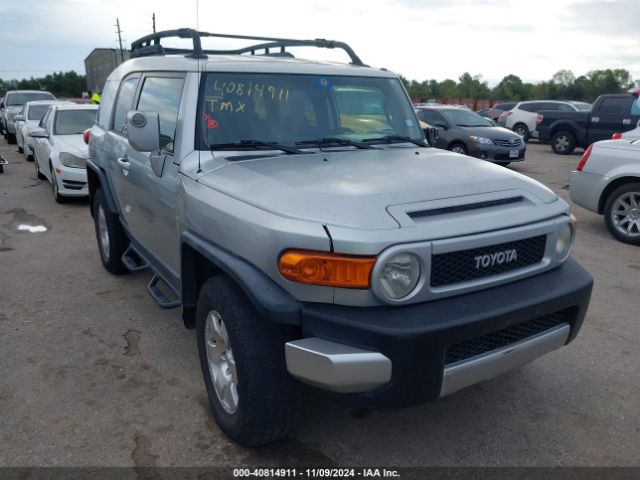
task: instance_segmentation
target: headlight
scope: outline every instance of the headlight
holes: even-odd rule
[[[413,291],[417,284],[420,277],[420,262],[415,254],[403,252],[394,255],[385,262],[380,272],[379,281],[385,294],[392,299],[399,299],[404,297]]]
[[[61,164],[67,167],[78,168],[86,168],[86,160],[82,158],[76,156],[69,153],[64,152],[59,154],[61,155],[59,157]]]
[[[471,135],[470,138],[471,140],[481,144],[494,144],[493,140],[492,140],[488,138]]]
[[[556,256],[558,260],[563,261],[568,257],[571,251],[573,245],[574,233],[574,229],[571,223],[566,223],[561,226],[557,237],[555,249]]]

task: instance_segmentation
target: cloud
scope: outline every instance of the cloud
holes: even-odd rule
[[[628,36],[636,39],[640,25],[640,0],[585,0],[567,5],[566,10],[567,14],[563,17],[563,23],[567,28],[584,32],[590,35],[607,36]]]

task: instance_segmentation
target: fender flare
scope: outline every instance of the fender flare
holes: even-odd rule
[[[86,166],[87,168],[87,180],[89,184],[89,205],[91,206],[93,202],[93,196],[98,185],[103,192],[105,202],[105,206],[109,214],[118,215],[118,211],[115,203],[111,186],[106,175],[102,169],[90,160],[87,160]],[[91,179],[91,175],[95,175],[95,179]]]
[[[297,300],[269,278],[252,264],[205,239],[192,231],[186,231],[181,234],[181,292],[183,308],[195,309],[201,284],[207,279],[200,279],[200,285],[196,269],[196,260],[193,255],[193,251],[205,258],[217,269],[229,275],[239,286],[244,292],[261,315],[271,321],[293,325],[300,325],[300,305]]]

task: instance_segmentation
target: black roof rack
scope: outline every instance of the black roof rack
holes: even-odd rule
[[[347,43],[323,39],[307,40],[300,40],[265,37],[221,34],[202,32],[189,28],[180,29],[163,31],[148,35],[131,43],[131,58],[170,54],[184,54],[189,58],[208,58],[207,55],[228,55],[249,53],[256,56],[256,52],[263,51],[262,55],[283,56],[292,56],[285,48],[307,46],[332,49],[337,48],[344,50],[349,56],[353,65],[366,66]],[[220,50],[202,50],[201,39],[205,37],[211,37],[248,40],[255,40],[267,43],[261,43],[240,49]],[[193,49],[168,48],[163,46],[159,41],[164,38],[191,38],[193,43]]]

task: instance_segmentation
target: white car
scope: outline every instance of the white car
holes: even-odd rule
[[[33,140],[30,135],[32,131],[38,127],[40,121],[51,104],[57,103],[55,101],[47,100],[41,101],[32,101],[25,103],[19,115],[15,116],[16,130],[16,139],[19,152],[23,153],[26,160],[33,160]]]
[[[531,138],[537,138],[536,125],[537,112],[541,110],[553,110],[568,111],[572,112],[577,111],[587,111],[591,109],[591,104],[583,102],[546,100],[544,101],[524,101],[517,103],[512,110],[501,113],[498,123],[502,125],[500,121],[502,119],[505,127],[512,130],[527,141]]]
[[[620,241],[640,246],[640,140],[618,139],[597,142],[588,147],[571,177],[570,194],[573,202],[593,212],[604,215],[605,223],[611,234]]]
[[[88,196],[86,168],[86,160],[88,156],[88,147],[83,139],[83,132],[94,124],[98,105],[80,105],[56,104],[49,107],[41,121],[38,128],[31,132],[34,145],[34,160],[36,175],[42,179],[46,178],[52,184],[55,201],[62,203],[69,197]]]

